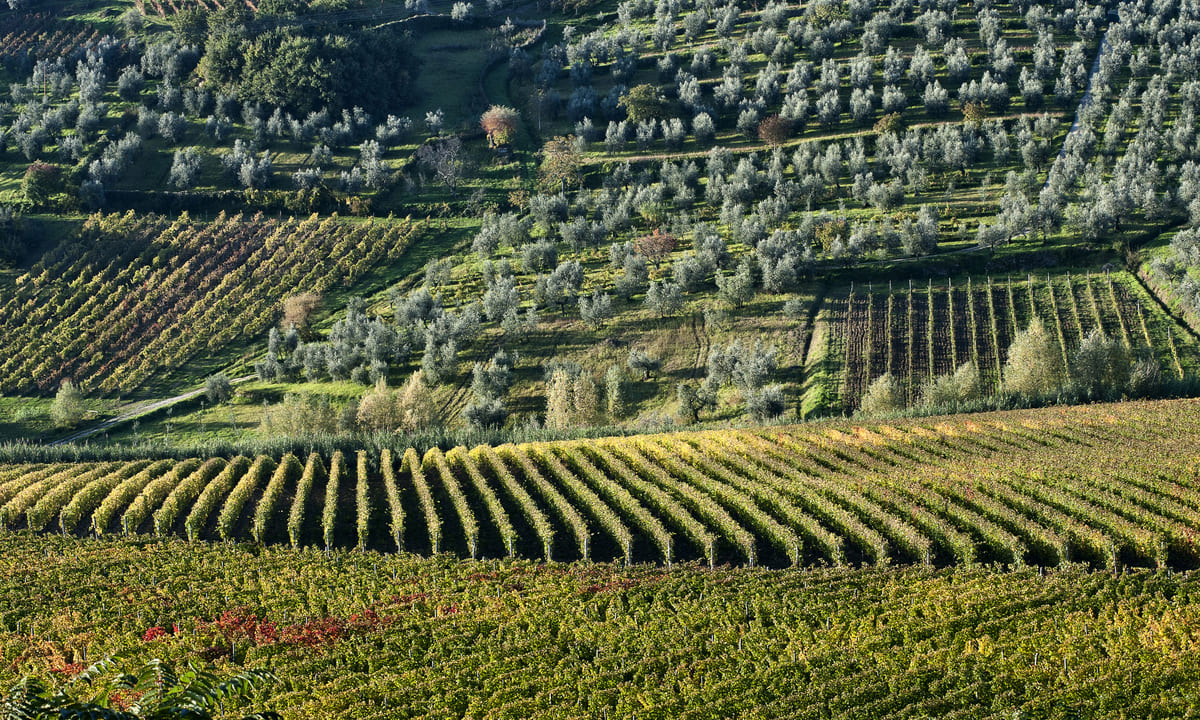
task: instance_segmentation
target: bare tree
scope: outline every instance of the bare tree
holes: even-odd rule
[[[463,155],[462,142],[456,135],[444,138],[438,138],[425,143],[417,151],[417,160],[423,165],[432,171],[437,178],[448,188],[452,196],[456,196],[456,188],[466,168],[466,160]]]

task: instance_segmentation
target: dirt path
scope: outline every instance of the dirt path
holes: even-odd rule
[[[1103,56],[1109,51],[1110,47],[1108,36],[1110,30],[1106,30],[1089,73],[1087,87],[1076,110],[1073,123],[1064,139],[1063,144],[1048,175],[1044,187],[1048,187],[1050,183],[1050,178],[1054,176],[1056,170],[1065,158],[1068,143],[1071,137],[1079,131],[1082,112],[1093,102],[1095,79],[1101,64]]]
[[[51,445],[60,445],[80,441],[147,414],[194,398],[204,393],[204,388],[200,388],[172,397],[153,401],[130,407],[114,417],[104,421],[93,427],[79,431],[65,438],[51,443]],[[255,379],[253,374],[230,380],[234,384],[243,383]]]

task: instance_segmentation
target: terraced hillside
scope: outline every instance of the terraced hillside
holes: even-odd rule
[[[907,421],[884,425],[833,424],[517,445],[397,453],[254,457],[16,466],[0,468],[0,520],[6,528],[81,535],[141,534],[181,535],[193,540],[231,540],[451,554],[472,558],[517,556],[557,561],[576,560],[788,566],[910,563],[939,565],[989,563],[1055,565],[1080,561],[1099,567],[1192,567],[1200,558],[1193,539],[1200,528],[1200,470],[1195,453],[1200,401],[1167,401],[976,415],[957,420]]]

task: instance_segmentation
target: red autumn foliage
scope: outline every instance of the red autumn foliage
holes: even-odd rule
[[[390,602],[394,605],[411,605],[419,601],[422,601],[428,599],[429,595],[428,593],[412,593],[414,594],[400,595],[392,595]]]
[[[611,580],[605,583],[590,584],[580,589],[577,593],[579,595],[590,595],[617,591],[627,589],[639,584],[630,578],[624,580]]]
[[[167,635],[168,634],[163,627],[155,626],[146,630],[142,638],[142,642],[151,642]]]
[[[118,690],[109,696],[109,703],[114,708],[123,711],[128,710],[135,703],[143,697],[145,693],[141,691]]]
[[[49,672],[66,677],[73,677],[82,672],[85,668],[84,663],[62,663],[49,668]]]
[[[783,144],[791,134],[792,124],[790,120],[777,115],[771,115],[761,121],[758,127],[758,136],[764,142],[774,147]]]
[[[353,614],[349,618],[325,617],[282,626],[265,618],[259,618],[246,608],[242,607],[226,611],[215,621],[201,624],[199,631],[221,638],[225,643],[247,642],[253,646],[272,645],[276,644],[306,647],[318,647],[330,645],[349,635],[373,632],[388,626],[394,621],[393,617],[379,615],[376,611],[369,609]]]
[[[677,240],[675,236],[657,228],[650,234],[635,238],[634,244],[635,250],[653,263],[657,267],[677,247]]]

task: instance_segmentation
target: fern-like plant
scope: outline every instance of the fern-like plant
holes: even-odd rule
[[[244,697],[259,687],[278,682],[272,673],[260,670],[247,670],[223,680],[211,672],[189,663],[184,670],[177,672],[171,664],[155,659],[130,672],[122,672],[116,660],[106,659],[88,668],[61,688],[53,689],[38,679],[28,678],[12,688],[0,701],[0,717],[16,720],[198,720],[211,720],[221,714],[223,706],[230,701]],[[243,716],[242,720],[280,720],[281,716],[272,710]]]

